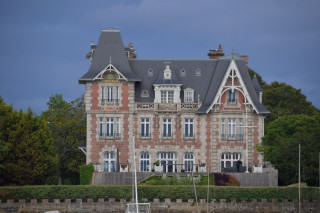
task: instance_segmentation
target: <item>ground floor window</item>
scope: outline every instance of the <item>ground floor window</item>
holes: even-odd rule
[[[140,171],[143,172],[149,172],[150,170],[150,157],[149,153],[145,152],[143,152],[142,154],[141,152],[140,159]]]
[[[176,167],[177,161],[177,157],[176,153],[172,152],[161,152],[159,153],[158,154],[158,158],[160,162],[161,167],[163,172],[177,172],[177,165]]]
[[[194,167],[193,169],[194,161],[194,154],[192,153],[185,153],[184,158],[184,169],[186,172],[190,172],[193,171]]]
[[[233,153],[229,152],[227,153],[223,153],[221,156],[221,170],[222,172],[224,168],[232,168],[236,166],[236,162],[240,159],[242,161],[243,161],[243,157],[241,153]]]
[[[116,170],[116,157],[114,152],[105,152],[104,157],[104,171],[109,172],[115,172]]]

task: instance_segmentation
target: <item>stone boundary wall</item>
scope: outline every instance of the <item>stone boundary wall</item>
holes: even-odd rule
[[[29,213],[34,212],[40,213],[43,212],[56,210],[64,213],[67,212],[74,213],[79,212],[83,213],[106,212],[124,212],[126,207],[127,201],[123,199],[116,202],[114,198],[110,198],[107,200],[101,198],[96,201],[88,198],[86,202],[81,199],[77,199],[73,203],[70,198],[63,201],[59,199],[54,199],[53,202],[49,202],[48,199],[43,199],[38,203],[36,199],[32,199],[29,203],[22,199],[16,202],[12,199],[7,200],[7,202],[3,202],[0,199],[0,213],[9,212]],[[228,203],[223,198],[219,201],[213,200],[208,206],[210,212],[221,213],[233,212],[242,213],[258,212],[271,213],[291,213],[298,212],[298,201],[289,202],[285,199],[282,203],[272,199],[272,203],[263,198],[261,202],[254,200],[250,202],[243,201],[238,203],[234,200]],[[182,202],[182,199],[178,199],[174,202],[166,198],[164,202],[160,202],[159,199],[155,199],[151,202],[151,213],[157,213],[166,212],[179,213],[183,212],[190,213],[197,212],[197,206],[194,199],[189,199],[188,202]],[[301,204],[302,213],[320,213],[320,200],[311,202],[304,200]],[[207,212],[207,204],[205,199],[200,199],[198,205],[201,212]]]

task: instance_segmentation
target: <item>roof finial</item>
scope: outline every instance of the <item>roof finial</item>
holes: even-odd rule
[[[232,58],[234,58],[234,48],[232,48]]]
[[[111,56],[110,55],[109,64],[112,64]]]

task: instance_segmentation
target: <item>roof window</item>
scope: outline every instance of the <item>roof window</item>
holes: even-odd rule
[[[186,76],[186,71],[183,67],[180,71],[180,76]]]
[[[201,76],[201,71],[198,67],[195,72],[195,76]]]
[[[154,69],[150,68],[148,70],[148,76],[153,76],[153,70]]]
[[[141,92],[141,97],[149,97],[149,91],[147,89],[143,89]]]

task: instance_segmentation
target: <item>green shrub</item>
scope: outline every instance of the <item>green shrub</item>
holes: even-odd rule
[[[122,199],[130,200],[132,195],[132,186],[114,186],[78,185],[70,185],[50,186],[46,185],[44,186],[32,186],[10,187],[0,187],[0,198],[4,203],[8,199],[26,199],[27,203],[32,199],[36,199],[40,202],[43,199],[49,199],[49,201],[53,201],[53,199],[72,199],[73,202],[77,199],[83,199],[85,202],[89,197],[96,201],[100,198],[114,198],[118,201]],[[261,199],[266,199],[271,202],[274,199],[280,201],[286,199],[290,201],[298,199],[298,188],[294,187],[231,187],[225,186],[221,187],[213,186],[209,186],[209,198],[211,202],[213,198],[217,200],[226,199],[228,203],[235,199],[238,202],[244,200],[248,202],[254,199],[261,201]],[[180,198],[186,203],[190,198],[194,199],[194,190],[192,185],[184,186],[181,185],[157,186],[138,185],[138,194],[140,199],[145,198],[152,201],[155,197],[162,201],[166,198],[170,198],[173,202]],[[302,195],[302,199],[311,200],[319,200],[320,194],[318,187],[305,187],[301,189]],[[207,199],[207,186],[196,186],[197,194],[198,199]]]
[[[91,163],[87,165],[84,165],[80,166],[80,185],[87,185],[91,184],[92,177],[94,170],[94,168],[92,164]]]

